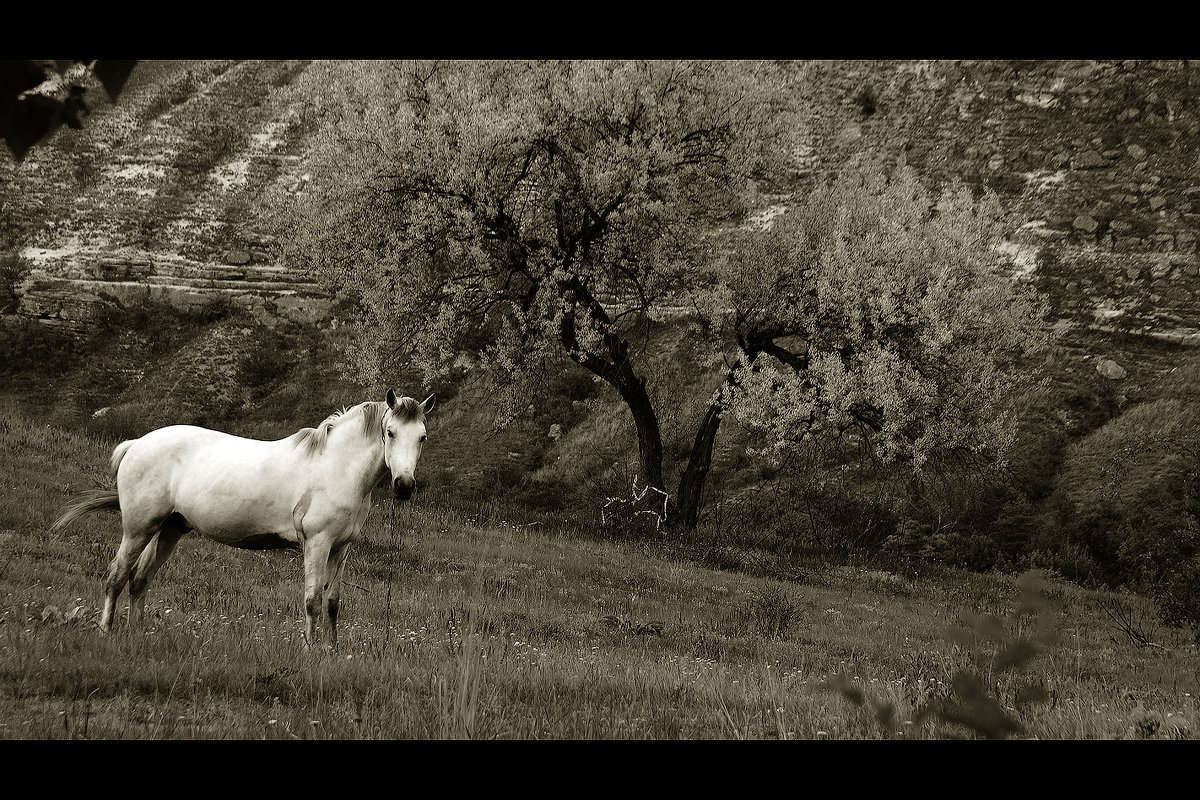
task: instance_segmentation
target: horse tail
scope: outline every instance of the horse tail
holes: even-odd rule
[[[119,493],[114,489],[99,489],[87,492],[80,501],[70,506],[64,513],[50,528],[51,532],[59,530],[83,516],[94,512],[106,510],[120,510]],[[110,472],[114,478],[123,459],[136,440],[125,440],[115,447],[110,462]]]
[[[132,447],[136,440],[125,440],[114,449],[111,459],[110,466],[110,472],[113,478],[115,478],[119,467],[128,450]]]
[[[117,491],[101,489],[88,492],[83,499],[69,507],[63,515],[51,526],[50,531],[54,532],[61,529],[85,515],[93,512],[105,510],[120,510],[119,496]]]

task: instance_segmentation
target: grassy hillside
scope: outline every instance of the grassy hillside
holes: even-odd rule
[[[190,315],[147,305],[114,317],[92,337],[74,339],[37,325],[8,324],[0,458],[6,500],[0,513],[0,633],[7,641],[0,668],[0,735],[19,737],[157,737],[936,738],[1003,734],[1046,738],[1191,737],[1196,728],[1196,652],[1191,630],[1164,627],[1160,605],[1144,597],[1089,588],[1087,540],[1037,538],[1078,533],[1049,519],[1104,488],[1122,454],[1106,442],[1144,443],[1147,429],[1178,435],[1181,415],[1164,413],[1195,392],[1195,356],[1180,346],[1139,338],[1064,339],[1045,365],[1047,382],[1029,399],[1011,473],[1029,503],[1026,514],[975,522],[974,534],[1011,534],[1028,556],[1041,546],[1048,607],[1024,617],[1015,573],[1034,563],[1010,561],[1007,572],[959,570],[973,529],[895,528],[885,542],[861,526],[871,518],[844,484],[810,494],[809,473],[772,472],[744,455],[744,440],[734,425],[722,431],[710,516],[692,538],[661,540],[598,527],[596,510],[605,493],[623,490],[634,460],[621,405],[587,377],[565,373],[514,427],[494,433],[486,401],[466,382],[404,390],[439,392],[417,498],[393,526],[378,507],[350,561],[340,657],[301,652],[300,562],[295,554],[237,552],[195,537],[182,544],[150,594],[150,628],[104,638],[94,631],[104,570],[118,543],[116,515],[90,518],[73,530],[47,537],[47,526],[78,492],[105,483],[111,445],[167,422],[193,422],[260,438],[280,438],[342,406],[382,393],[343,375],[344,330],[261,320],[244,311],[216,304]],[[1090,351],[1131,353],[1124,382],[1099,378]],[[668,377],[687,357],[666,328],[656,333]],[[996,666],[1023,636],[1040,654],[1015,670]],[[984,723],[995,703],[1020,729]],[[1111,427],[1125,419],[1139,425],[1126,434]]]
[[[1077,332],[1062,337],[1041,363],[1027,365],[1044,379],[1028,396],[1013,397],[1021,428],[1004,470],[931,472],[917,485],[906,472],[845,472],[836,457],[817,449],[780,467],[747,454],[748,437],[731,417],[718,435],[700,539],[790,557],[812,553],[850,557],[910,557],[984,570],[1052,567],[1082,582],[1102,580],[1106,566],[1068,542],[1058,515],[1088,516],[1092,496],[1110,479],[1079,471],[1077,461],[1100,449],[1115,458],[1112,468],[1136,463],[1107,447],[1114,422],[1135,409],[1162,436],[1171,436],[1173,409],[1195,397],[1200,357],[1187,346],[1129,335]],[[75,339],[38,325],[12,320],[0,330],[8,357],[2,367],[12,402],[52,422],[117,443],[166,424],[192,423],[262,439],[282,438],[346,405],[382,397],[387,387],[362,385],[345,367],[353,344],[344,327],[268,320],[227,304],[216,303],[188,314],[150,303],[113,314],[90,335]],[[514,520],[594,524],[608,497],[628,497],[638,469],[631,417],[616,393],[584,371],[566,362],[509,426],[497,430],[491,398],[466,374],[426,387],[418,374],[398,376],[395,389],[416,396],[439,395],[419,476],[423,491],[456,503],[499,503]],[[681,468],[695,420],[718,377],[698,367],[675,326],[668,323],[651,328],[651,386],[662,414],[668,471]],[[1100,376],[1098,352],[1118,358],[1126,374],[1119,381]],[[1171,474],[1183,480],[1196,467],[1194,455],[1184,447]],[[1080,473],[1094,476],[1083,487],[1070,488]],[[1193,512],[1188,504],[1176,510],[1181,521]]]
[[[516,525],[497,514],[463,515],[423,495],[391,521],[384,508],[375,510],[349,561],[339,655],[301,650],[300,562],[297,553],[237,551],[193,536],[183,542],[151,588],[146,629],[129,631],[122,619],[110,637],[95,630],[103,571],[118,542],[116,515],[92,516],[70,530],[48,536],[47,527],[76,490],[89,486],[107,468],[108,444],[17,411],[9,404],[0,415],[0,475],[7,499],[0,509],[0,736],[8,738],[949,738],[1005,735],[1035,738],[1191,738],[1200,724],[1195,647],[1152,623],[1144,600],[1049,581],[1023,589],[1010,577],[929,568],[904,574],[810,561],[787,575],[758,576],[703,567],[687,546],[603,541],[585,528]]]

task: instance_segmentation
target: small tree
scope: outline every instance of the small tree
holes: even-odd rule
[[[924,188],[911,168],[901,164],[888,174],[877,166],[852,168],[781,217],[766,232],[740,231],[726,262],[715,268],[704,316],[716,341],[733,338],[738,344],[719,404],[732,409],[741,423],[764,433],[765,448],[778,451],[817,436],[855,434],[869,455],[884,462],[904,461],[919,469],[934,453],[964,450],[1003,452],[1014,432],[1004,406],[1026,378],[1018,358],[1044,345],[1048,337],[1041,324],[1046,304],[1030,287],[1013,279],[999,251],[1006,223],[997,199],[988,193],[977,200],[967,187],[947,187],[935,196]]]
[[[1038,309],[1025,290],[998,271],[999,208],[991,197],[977,201],[965,190],[945,192],[934,202],[910,170],[862,169],[812,195],[764,231],[741,229],[760,182],[787,169],[797,124],[777,69],[744,63],[483,63],[333,65],[312,88],[319,109],[333,120],[317,160],[324,177],[297,235],[294,253],[336,285],[360,298],[369,334],[363,367],[375,372],[399,356],[411,358],[432,378],[468,350],[508,414],[525,407],[527,392],[559,352],[614,387],[632,414],[644,479],[666,491],[660,411],[651,399],[655,362],[638,333],[654,311],[685,304],[695,309],[692,343],[711,365],[723,364],[720,387],[708,401],[670,503],[669,520],[689,528],[697,523],[718,426],[728,410],[766,436],[765,449],[778,451],[818,435],[861,431],[875,456],[919,465],[938,448],[997,448],[1008,430],[1000,410],[1010,358],[1033,343]]]
[[[15,308],[18,300],[17,289],[28,276],[32,270],[32,264],[25,258],[15,251],[0,251],[0,312],[7,313]]]

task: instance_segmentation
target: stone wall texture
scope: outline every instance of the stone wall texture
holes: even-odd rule
[[[931,186],[954,180],[997,192],[1014,214],[1008,252],[1051,297],[1055,314],[1072,325],[1125,330],[1188,342],[1200,342],[1200,105],[1200,65],[1190,61],[827,61],[781,63],[778,68],[805,111],[804,177],[794,194],[862,154],[908,160]],[[6,224],[36,268],[22,287],[21,312],[54,324],[83,327],[99,307],[152,296],[184,306],[219,298],[302,317],[319,318],[331,304],[315,283],[284,265],[263,214],[306,187],[305,143],[312,121],[273,90],[294,80],[309,65],[290,61],[158,61],[139,64],[118,104],[98,104],[82,132],[65,130],[19,165],[0,156],[0,199]]]
[[[1138,332],[1194,343],[1200,336],[1200,171],[1200,61],[890,61],[886,62],[824,62],[803,65],[814,115],[811,158],[813,176],[831,171],[853,154],[872,151],[893,159],[903,156],[931,185],[957,179],[998,193],[1016,216],[1008,244],[1051,298],[1056,314],[1074,324]]]

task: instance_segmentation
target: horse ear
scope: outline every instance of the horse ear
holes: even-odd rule
[[[394,409],[396,402],[396,396],[393,389],[389,388],[386,395],[386,401],[389,408]]]
[[[421,405],[422,413],[427,413],[431,410],[434,405],[435,395],[431,394],[428,398],[419,405]]]

